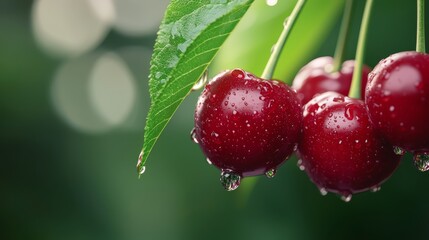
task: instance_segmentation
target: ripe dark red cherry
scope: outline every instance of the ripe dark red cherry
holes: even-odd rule
[[[209,162],[222,170],[221,180],[226,190],[234,190],[238,185],[241,177],[265,174],[270,177],[274,176],[276,168],[289,157],[296,147],[301,130],[302,116],[302,108],[293,90],[283,83],[273,80],[265,80],[258,78],[251,74],[239,69],[231,70],[218,75],[207,84],[198,101],[195,113],[195,127],[193,131],[194,141],[198,142]]]
[[[401,156],[395,154],[392,146],[382,139],[374,130],[368,117],[363,101],[350,98],[334,92],[326,92],[316,97],[306,104],[304,108],[303,132],[298,149],[301,163],[311,180],[318,186],[322,193],[332,192],[340,194],[344,200],[350,201],[352,194],[370,190],[377,190],[382,182],[388,178],[397,167]]]
[[[332,72],[333,64],[334,61],[332,57],[324,56],[313,60],[303,67],[296,76],[293,82],[292,88],[296,89],[300,100],[304,104],[311,100],[315,95],[329,91],[332,91],[347,95],[349,91],[351,84],[355,62],[354,60],[349,60],[344,62],[340,71],[338,72]],[[362,72],[362,93],[364,93],[368,75],[371,70],[370,68],[364,65]]]
[[[370,117],[374,124],[375,128],[381,132],[386,138],[402,152],[405,152],[402,149],[414,152],[414,162],[417,168],[421,171],[425,171],[429,170],[429,76],[429,55],[416,52],[402,52],[394,54],[383,60],[378,64],[370,74],[369,81],[366,91],[367,96],[365,99]]]
[[[416,52],[402,52],[394,54],[383,60],[378,64],[370,74],[365,99],[370,117],[374,124],[375,128],[381,132],[392,144],[398,147],[424,155],[429,152],[429,55]],[[419,156],[417,160],[428,157]]]

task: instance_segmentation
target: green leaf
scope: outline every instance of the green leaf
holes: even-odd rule
[[[151,100],[151,105],[148,115],[145,128],[143,149],[137,166],[139,174],[143,171],[145,163],[155,143],[178,107],[191,90],[193,85],[200,79],[220,47],[250,6],[253,0],[205,0],[193,1],[173,0],[170,4],[159,30],[153,53],[150,72],[149,89]]]
[[[239,67],[256,75],[261,75],[265,65],[269,58],[271,48],[276,42],[283,28],[283,23],[286,17],[289,16],[293,8],[297,1],[278,1],[277,5],[270,7],[263,1],[258,1],[253,4],[246,15],[238,25],[231,36],[222,47],[211,67],[211,72],[216,72]],[[314,54],[324,42],[334,25],[341,15],[343,8],[344,0],[326,0],[322,1],[314,0],[308,0],[297,20],[283,51],[274,74],[274,78],[281,80],[289,84],[291,83],[296,73]]]

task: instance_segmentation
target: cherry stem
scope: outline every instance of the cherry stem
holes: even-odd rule
[[[418,52],[425,53],[425,24],[424,22],[425,18],[424,13],[425,15],[425,5],[424,7],[425,0],[417,0],[417,30],[416,47],[416,51]]]
[[[367,32],[370,19],[371,11],[373,3],[373,0],[367,0],[366,3],[361,24],[359,35],[357,48],[356,53],[355,65],[353,75],[351,87],[349,93],[349,97],[357,99],[361,99],[361,90],[362,68],[366,44]]]
[[[333,69],[332,67],[332,72],[337,72],[339,71],[341,66],[344,59],[344,52],[346,44],[348,38],[348,34],[350,25],[351,14],[352,10],[353,0],[346,0],[345,3],[344,7],[344,11],[342,21],[335,51]]]
[[[284,24],[284,28],[277,42],[274,46],[271,54],[266,66],[261,77],[264,79],[271,79],[273,75],[275,68],[277,64],[282,51],[287,39],[288,38],[296,20],[298,17],[306,1],[307,0],[298,0],[292,12],[288,18],[287,17]]]

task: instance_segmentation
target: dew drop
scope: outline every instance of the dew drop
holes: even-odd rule
[[[352,194],[349,192],[343,192],[345,193],[341,193],[341,200],[343,200],[345,202],[350,202],[352,198]]]
[[[300,170],[303,171],[305,170],[305,165],[304,167],[302,159],[300,159],[297,161],[297,165]]]
[[[418,153],[414,155],[414,164],[417,169],[422,172],[425,172],[429,170],[429,154],[427,153]]]
[[[231,170],[222,170],[221,174],[220,181],[223,187],[228,191],[232,191],[238,188],[240,184],[241,179],[240,175],[239,175],[235,173]]]
[[[346,106],[345,110],[344,115],[348,120],[353,120],[354,116],[354,112],[352,108],[352,106]]]
[[[137,166],[137,170],[139,177],[145,172],[146,168],[143,164],[143,151],[141,151],[138,158]]]
[[[265,173],[265,174],[267,178],[273,178],[276,174],[276,169],[271,169],[269,170]]]
[[[206,158],[207,163],[210,165],[212,165],[212,163],[210,159],[208,158]]]
[[[193,128],[190,133],[191,140],[193,141],[193,142],[198,144],[199,143],[196,135],[196,130],[197,129]]]
[[[396,146],[395,147],[394,145],[393,150],[396,155],[400,155],[401,156],[405,154],[405,150],[403,148]]]
[[[340,96],[338,97],[333,98],[333,101],[336,102],[340,103],[344,102],[344,97]]]
[[[235,111],[234,109],[232,113],[234,114],[232,115],[234,115],[238,114],[237,113],[236,109]]]
[[[325,196],[329,193],[328,192],[325,188],[321,187],[319,187],[320,194],[323,196]]]
[[[374,193],[380,191],[381,190],[381,186],[375,186],[371,188],[370,191]]]
[[[243,70],[239,69],[234,69],[233,71],[232,69],[231,75],[236,78],[243,79],[245,76],[245,72]]]
[[[266,4],[269,6],[275,6],[277,4],[278,0],[266,0]]]
[[[139,170],[139,176],[143,174],[144,174],[144,173],[146,169],[146,168],[144,165],[140,167]]]
[[[207,83],[208,79],[208,70],[206,70],[203,74],[201,78],[196,82],[192,88],[192,91],[195,91],[200,89]]]
[[[211,136],[216,137],[220,136],[219,135],[218,133],[214,132],[213,133],[212,131]]]

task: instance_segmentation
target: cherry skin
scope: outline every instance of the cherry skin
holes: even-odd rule
[[[313,60],[303,67],[296,76],[293,82],[292,88],[297,89],[298,97],[300,99],[302,104],[305,104],[313,98],[316,94],[320,94],[328,91],[332,91],[347,95],[349,91],[351,84],[355,62],[354,60],[350,60],[343,62],[340,72],[331,72],[334,61],[332,57],[327,56],[323,57],[320,57]],[[365,90],[368,75],[371,70],[369,67],[364,65],[362,72],[362,94]]]
[[[294,91],[284,83],[273,80],[264,80],[240,69],[223,72],[212,79],[207,85],[199,98],[195,112],[195,127],[193,132],[194,140],[198,142],[208,161],[221,170],[229,177],[234,176],[244,177],[265,174],[272,176],[277,168],[290,156],[296,147],[301,130],[302,118],[302,108]],[[234,190],[237,186],[227,186],[223,185],[229,190]]]
[[[392,55],[381,61],[379,63],[370,74],[365,99],[369,115],[374,124],[375,128],[381,132],[393,145],[418,154],[429,152],[429,55],[416,52],[401,52]]]
[[[370,190],[375,190],[391,175],[398,165],[401,156],[395,154],[391,145],[377,134],[373,128],[366,111],[364,101],[350,98],[336,92],[326,92],[314,98],[304,106],[303,132],[298,149],[298,153],[302,166],[310,178],[324,193],[328,191],[340,194],[344,200],[349,200],[352,194]]]

